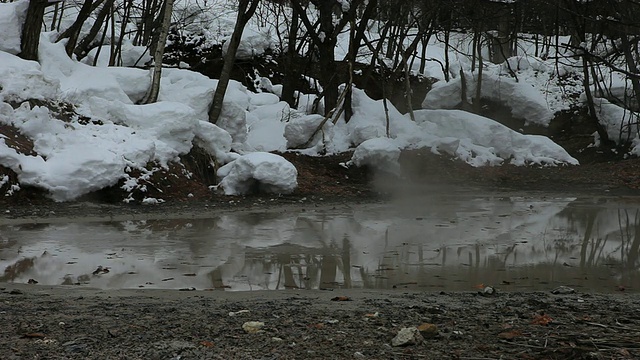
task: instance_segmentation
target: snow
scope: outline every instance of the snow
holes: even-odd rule
[[[0,144],[0,163],[17,172],[20,183],[39,187],[48,190],[55,201],[69,201],[90,192],[113,185],[126,178],[125,186],[128,190],[140,185],[126,173],[131,169],[144,169],[149,164],[155,163],[162,167],[179,160],[179,156],[188,153],[196,143],[224,163],[235,158],[230,154],[231,136],[221,128],[207,122],[207,112],[216,83],[202,75],[187,70],[167,69],[163,72],[159,102],[147,105],[134,105],[144,95],[150,83],[149,71],[128,68],[96,68],[67,58],[62,45],[49,42],[49,34],[42,34],[39,63],[26,61],[5,52],[0,52],[0,76],[1,92],[0,123],[14,126],[33,140],[38,157],[19,154],[2,140]],[[66,101],[76,105],[81,114],[101,121],[103,125],[66,122],[56,118],[47,107],[31,107],[26,103],[14,110],[7,102],[19,103],[30,98],[54,101]]]
[[[297,148],[305,144],[309,140],[313,133],[324,120],[324,116],[316,114],[311,114],[309,115],[305,115],[292,118],[286,123],[284,131],[284,137],[286,138],[287,148]],[[331,131],[332,125],[331,121],[327,121],[323,127],[323,131],[326,133]],[[315,143],[321,140],[322,135],[316,135]]]
[[[458,110],[420,110],[415,112],[416,122],[431,134],[444,139],[450,138],[455,134],[459,142],[454,154],[473,166],[496,165],[506,161],[514,165],[536,164],[541,165],[550,165],[567,164],[578,165],[578,161],[569,155],[563,148],[544,136],[520,134],[497,122],[481,116]],[[449,141],[449,151],[454,150],[455,146]]]
[[[274,104],[256,106],[253,110],[249,112],[250,116],[247,121],[248,131],[246,142],[246,147],[252,151],[285,151],[287,144],[286,138],[284,137],[285,121],[289,119],[291,110],[289,106],[286,102],[278,102]]]
[[[237,195],[246,194],[256,190],[260,192],[280,194],[287,194],[293,192],[297,186],[297,170],[291,163],[279,155],[263,152],[255,152],[243,156],[224,166],[218,170],[218,176],[223,178],[220,185],[226,195]]]
[[[5,52],[0,51],[0,101],[7,102],[20,102],[31,98],[41,100],[54,98],[58,97],[59,87],[59,82],[51,77],[44,74],[40,65],[36,62],[23,60],[16,56]]]
[[[121,177],[127,164],[146,160],[144,154],[153,151],[153,143],[140,141],[128,142],[129,138],[134,138],[134,130],[109,124],[103,126],[74,124],[69,126],[62,121],[52,118],[48,109],[41,107],[30,109],[27,103],[14,111],[10,106],[3,104],[0,114],[0,123],[12,125],[34,140],[35,150],[39,155],[31,156],[20,154],[4,144],[4,139],[0,144],[0,163],[10,168],[17,173],[20,183],[39,187],[48,190],[54,200],[61,201],[72,200],[84,194],[115,184]],[[125,154],[131,158],[126,160]]]
[[[20,0],[12,3],[0,3],[0,52],[6,52],[14,55],[19,54],[21,50],[20,41],[23,21],[26,19],[26,14],[29,1],[27,0]]]
[[[599,120],[605,128],[610,139],[619,143],[632,140],[638,136],[640,130],[639,123],[639,115],[610,102],[608,100],[601,98],[596,98],[594,101],[597,116]]]
[[[394,140],[380,137],[367,140],[360,144],[356,149],[350,161],[357,166],[367,166],[395,174],[399,174],[400,169],[398,164],[398,160],[400,156],[401,150],[396,144]]]
[[[135,46],[129,41],[123,41],[121,55],[122,66],[129,66],[133,67],[137,66],[141,66],[153,60],[152,59],[147,48],[143,46]],[[94,61],[96,62],[96,66],[101,67],[106,67],[109,65],[111,49],[110,45],[106,45],[101,47],[97,47],[92,50],[80,61],[88,65],[93,65]],[[100,48],[100,54],[97,53]],[[95,59],[98,54],[98,60]]]
[[[482,74],[481,98],[489,99],[504,105],[511,109],[511,114],[514,118],[523,119],[528,123],[547,126],[554,115],[543,93],[529,81],[522,79],[518,81],[510,77],[487,71]],[[423,107],[427,109],[452,109],[458,107],[461,103],[461,76],[447,82],[439,82],[435,84],[433,89],[428,93],[423,103]],[[471,104],[476,95],[477,83],[477,74],[466,73],[465,77],[467,89],[467,101]],[[522,73],[536,71],[534,67],[525,67]]]
[[[244,29],[241,39],[241,42],[236,53],[236,59],[250,59],[256,56],[262,55],[267,49],[271,48],[272,44],[271,36],[264,32],[255,30],[249,27]],[[229,45],[230,36],[224,39],[223,38],[224,43],[222,48],[223,54],[227,53]]]

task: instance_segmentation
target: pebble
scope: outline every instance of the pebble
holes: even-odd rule
[[[242,329],[247,333],[256,333],[260,331],[265,326],[264,322],[252,321],[248,322],[246,322],[242,325]]]
[[[238,315],[246,313],[248,313],[251,311],[247,310],[238,310],[240,311],[233,312],[229,312],[228,315],[232,317]]]
[[[572,294],[576,292],[575,289],[571,288],[567,286],[560,286],[550,291],[552,294],[561,295]]]
[[[437,336],[438,334],[438,330],[437,325],[429,323],[424,323],[420,325],[416,328],[420,331],[420,334],[425,338],[433,338]]]
[[[417,344],[422,343],[423,337],[417,327],[406,327],[402,328],[392,340],[391,342],[394,347],[405,346]]]

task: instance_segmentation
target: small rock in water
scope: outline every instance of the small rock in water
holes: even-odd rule
[[[30,278],[32,279],[29,279],[27,283],[30,284],[38,284],[38,281],[34,279]]]
[[[252,321],[248,322],[246,322],[242,325],[242,329],[247,333],[256,333],[260,331],[265,326],[264,322]]]
[[[421,343],[424,339],[417,327],[405,327],[407,328],[402,328],[392,340],[391,342],[394,347],[413,345]]]
[[[486,286],[483,290],[482,295],[485,296],[490,296],[495,294],[495,290],[494,288],[490,286]]]
[[[560,294],[558,295],[572,294],[576,292],[574,289],[567,286],[559,286],[551,291],[552,294]]]

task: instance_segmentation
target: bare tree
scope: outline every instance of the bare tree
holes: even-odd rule
[[[146,104],[153,103],[157,101],[160,86],[162,67],[162,60],[163,58],[167,35],[171,24],[171,16],[172,16],[174,0],[165,0],[163,11],[163,19],[158,38],[158,42],[155,49],[154,58],[154,66],[152,72],[152,82],[149,90],[145,96],[141,101],[141,103]]]
[[[224,62],[221,74],[214,95],[212,104],[209,110],[209,121],[215,124],[218,120],[221,113],[225,94],[231,75],[235,60],[236,53],[239,46],[244,28],[255,12],[260,0],[239,0],[238,13],[236,23],[224,58]]]
[[[324,112],[326,116],[338,106],[339,93],[336,72],[328,70],[331,69],[336,69],[335,54],[335,50],[338,35],[350,21],[356,17],[358,7],[363,3],[363,0],[354,0],[350,3],[348,8],[343,7],[344,3],[334,0],[311,0],[318,14],[317,27],[307,13],[307,9],[303,7],[303,1],[299,0],[291,0],[291,5],[297,12],[308,33],[312,40],[313,48],[310,50],[317,52],[318,64],[321,70],[320,75],[320,81],[323,88],[324,106],[325,104]]]
[[[105,0],[98,0],[94,5],[94,0],[85,0],[73,24],[56,38],[56,43],[64,39],[68,39],[65,49],[69,57],[71,57],[75,49],[80,33],[82,27],[85,22],[90,16],[93,10]]]
[[[115,0],[107,0],[99,11],[96,18],[94,23],[85,37],[82,38],[74,50],[74,53],[79,60],[85,57],[89,51],[92,43],[95,39],[99,32],[102,27],[106,25],[107,16],[112,9],[113,4]]]

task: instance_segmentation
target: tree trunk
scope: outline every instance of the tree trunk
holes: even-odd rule
[[[296,101],[294,94],[295,92],[295,86],[298,75],[298,71],[296,69],[294,64],[297,51],[296,46],[297,35],[299,26],[299,15],[294,7],[292,10],[292,17],[288,36],[286,60],[285,76],[283,80],[282,96],[282,100],[288,103],[291,107],[295,107]]]
[[[22,59],[38,61],[38,49],[45,8],[50,4],[47,0],[31,0],[28,7],[26,19],[22,29],[21,40],[21,52],[19,55]]]
[[[483,65],[482,46],[482,38],[480,34],[477,44],[478,69],[478,77],[476,83],[476,93],[475,98],[473,103],[474,107],[474,111],[476,114],[480,114],[482,107],[481,103],[482,91],[482,81],[483,71],[484,63]]]
[[[502,63],[512,56],[512,51],[513,43],[511,35],[511,23],[512,15],[507,3],[504,8],[497,15],[497,36],[493,36],[490,38],[493,49],[491,53],[492,56],[491,61],[496,64],[500,64]]]
[[[68,38],[67,44],[65,46],[65,51],[70,58],[74,52],[78,39],[81,29],[84,23],[89,17],[93,9],[93,0],[85,0],[78,14],[76,19],[72,25],[66,30],[61,34],[60,34],[56,40],[56,43],[66,38]],[[105,0],[99,0],[98,4]]]
[[[210,122],[215,124],[217,122],[221,112],[226,91],[231,76],[231,72],[234,65],[236,53],[240,43],[244,27],[256,10],[259,0],[240,0],[237,19],[231,39],[229,41],[229,46],[224,58],[224,62],[220,77],[214,94],[213,101],[208,113]]]
[[[636,74],[640,73],[635,59],[632,52],[632,48],[629,42],[628,35],[624,34],[621,37],[623,50],[628,69],[631,73]],[[636,77],[630,77],[631,82],[634,93],[635,100],[640,106],[640,80]]]
[[[120,33],[117,42],[116,63],[122,66],[122,46],[123,42],[126,32],[126,26],[121,26]],[[133,5],[133,0],[129,0],[123,4],[124,8],[124,14],[121,20],[121,24],[125,24],[129,23],[131,12]],[[165,41],[166,43],[166,38]]]
[[[612,140],[610,140],[608,134],[606,130],[599,121],[592,94],[590,87],[589,63],[587,59],[587,54],[582,53],[583,71],[583,83],[585,94],[587,101],[587,105],[589,112],[589,116],[593,123],[600,138],[601,146],[612,146],[613,144]]]
[[[89,32],[79,43],[75,48],[74,53],[77,59],[81,59],[85,57],[90,50],[90,46],[93,41],[96,37],[104,24],[106,19],[114,0],[110,0],[105,3],[103,7],[99,12],[95,21]],[[100,44],[101,47],[104,44]]]
[[[167,35],[171,24],[171,19],[174,0],[165,0],[164,15],[158,38],[158,43],[155,50],[154,57],[154,66],[151,86],[148,92],[140,103],[147,104],[156,102],[158,97],[160,85],[162,67],[162,63],[164,51],[165,48]]]

